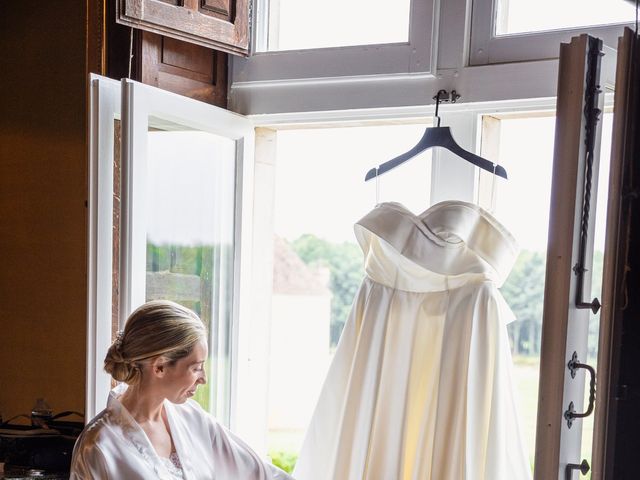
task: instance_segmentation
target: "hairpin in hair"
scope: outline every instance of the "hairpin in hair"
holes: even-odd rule
[[[124,334],[123,330],[118,330],[114,343],[116,348],[119,350],[121,349]]]

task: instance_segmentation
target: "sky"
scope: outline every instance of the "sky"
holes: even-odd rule
[[[376,181],[364,182],[364,175],[371,168],[413,147],[422,134],[425,125],[396,125],[387,126],[302,130],[286,130],[278,132],[276,175],[275,232],[289,241],[309,232],[333,242],[354,242],[353,224],[376,205]],[[499,163],[507,168],[509,180],[496,179],[497,207],[494,214],[514,235],[523,249],[544,251],[547,241],[555,117],[502,120],[499,154]],[[379,201],[396,201],[401,203],[418,215],[430,206],[429,194],[431,161],[428,153],[413,159],[381,177],[379,185]],[[602,153],[608,158],[610,147],[611,115],[605,115],[602,144]],[[605,200],[601,193],[597,217],[600,227],[600,236],[596,235],[596,248],[602,249]],[[600,192],[605,190],[608,172],[602,171]]]
[[[275,230],[277,234],[291,240],[305,233],[313,233],[334,242],[353,241],[353,224],[376,205],[376,181],[372,180],[365,183],[364,178],[368,170],[410,149],[423,134],[425,124],[297,130],[278,131],[276,169]],[[431,159],[428,153],[415,158],[381,177],[379,184],[379,201],[398,201],[418,215],[429,206]]]
[[[376,182],[363,183],[362,177],[368,169],[414,146],[424,126],[405,126],[357,127],[338,129],[282,131],[278,133],[278,167],[276,195],[276,232],[291,240],[304,233],[313,233],[333,241],[353,241],[353,224],[376,204]],[[330,0],[320,3],[310,0],[272,0],[271,20],[278,19],[279,43],[271,45],[271,49],[297,49],[407,41],[410,0],[395,1],[392,9],[385,0]],[[554,118],[504,121],[500,163],[508,168],[510,181],[497,180],[499,204],[495,215],[514,233],[523,248],[543,251],[546,245],[553,141]],[[497,21],[498,34],[505,34],[634,21],[636,11],[630,2],[619,0],[498,0],[498,9],[504,21]],[[417,215],[429,206],[430,157],[428,153],[381,177],[379,201],[400,201]],[[610,126],[603,132],[603,151],[609,152]],[[604,241],[603,228],[596,231],[596,248],[602,248]],[[598,221],[602,222],[606,202],[599,201]],[[601,189],[605,187],[608,173],[604,172]],[[315,22],[299,21],[312,16]],[[329,24],[332,35],[325,35]]]
[[[278,22],[279,34],[268,50],[284,50],[404,42],[408,40],[410,0],[395,0],[392,5],[386,0],[327,0],[320,2],[313,0],[271,0],[271,22]],[[634,6],[625,0],[498,0],[498,12],[505,12],[497,17],[505,20],[496,22],[498,35],[615,23],[633,22],[635,18]],[[332,35],[326,34],[328,25]],[[304,21],[310,18],[314,21]]]
[[[506,21],[500,31],[500,22],[497,22],[498,34],[506,34],[544,30],[549,30],[616,23],[630,22],[635,20],[635,8],[631,3],[619,0],[499,0],[498,9],[506,9]]]
[[[364,182],[364,176],[368,170],[410,149],[422,135],[428,124],[418,124],[288,130],[278,131],[277,148],[274,229],[277,235],[292,241],[307,232],[334,242],[355,242],[353,225],[379,202],[392,201],[401,203],[417,215],[430,207],[431,151],[425,152],[375,180]],[[151,242],[190,245],[222,241],[231,243],[233,235],[233,172],[234,142],[205,132],[151,132],[149,136],[149,158],[147,206],[148,237]],[[493,214],[516,238],[523,249],[544,251],[547,241],[555,117],[502,120],[498,162],[508,170],[509,180],[496,178],[496,208]],[[607,162],[602,163],[596,221],[596,248],[602,250],[604,242],[604,215],[606,206]],[[606,114],[604,120],[601,154],[607,159],[610,151],[612,114]]]
[[[147,137],[148,145],[145,209],[145,217],[148,241],[157,244],[200,245],[204,244],[232,243],[234,234],[234,200],[235,172],[234,168],[235,144],[233,140],[206,132],[192,131],[151,131]]]

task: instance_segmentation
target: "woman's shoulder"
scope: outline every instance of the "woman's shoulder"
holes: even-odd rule
[[[100,444],[102,443],[107,430],[106,426],[110,423],[110,416],[107,410],[101,412],[88,423],[78,437],[75,444],[73,455],[74,459],[92,457],[96,455],[101,455],[101,451]]]
[[[85,427],[79,436],[76,442],[76,449],[81,448],[86,451],[89,450],[99,450],[99,445],[103,443],[106,439],[112,437],[117,423],[113,417],[113,413],[109,409],[105,409],[93,418]]]
[[[72,456],[71,467],[71,480],[98,478],[105,479],[109,478],[106,468],[107,461],[102,447],[104,446],[106,437],[110,429],[106,428],[111,421],[110,416],[106,410],[105,410],[92,419],[85,427],[79,436],[75,444]]]

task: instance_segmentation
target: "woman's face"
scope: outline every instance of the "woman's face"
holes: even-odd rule
[[[165,365],[164,385],[167,399],[173,403],[180,404],[185,402],[194,395],[199,385],[205,384],[207,380],[204,365],[208,355],[208,349],[206,341],[203,339],[197,343],[189,355],[178,360],[172,365]]]

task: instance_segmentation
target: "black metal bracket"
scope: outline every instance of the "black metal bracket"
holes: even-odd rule
[[[434,117],[437,118],[437,127],[440,127],[441,120],[438,114],[439,108],[440,103],[446,102],[455,103],[459,99],[461,95],[456,92],[456,90],[452,90],[450,93],[443,89],[440,89],[437,93],[432,99],[436,101],[436,105],[435,110]]]
[[[589,365],[580,363],[578,359],[577,352],[574,351],[571,359],[567,365],[571,373],[571,377],[574,378],[578,369],[583,368],[589,372],[590,376],[590,385],[589,404],[587,410],[583,413],[576,413],[573,401],[570,402],[568,408],[564,413],[564,417],[567,422],[568,428],[572,428],[573,420],[577,418],[583,418],[588,416],[593,412],[595,401],[596,387],[595,369]]]
[[[583,476],[587,474],[590,470],[590,466],[586,460],[582,460],[581,464],[567,464],[565,470],[565,480],[572,480],[572,475],[574,470],[579,470]]]
[[[585,118],[585,172],[581,227],[579,243],[579,254],[578,261],[572,269],[577,277],[575,307],[579,309],[591,309],[594,314],[598,312],[601,306],[599,301],[596,297],[590,302],[583,301],[584,285],[585,261],[588,235],[591,195],[596,129],[602,111],[598,108],[599,96],[602,91],[597,83],[600,75],[600,60],[603,55],[602,48],[603,44],[602,40],[589,36],[589,48],[588,52],[585,97],[583,113]]]

